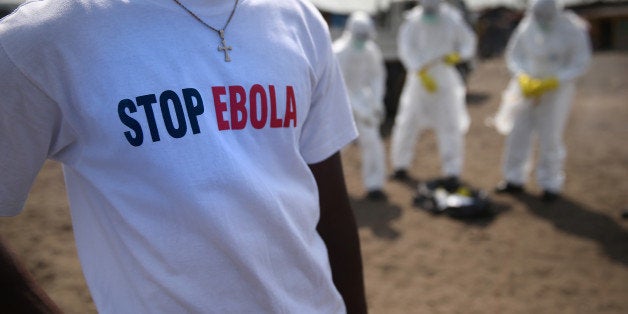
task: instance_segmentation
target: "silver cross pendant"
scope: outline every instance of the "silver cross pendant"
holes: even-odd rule
[[[218,51],[223,51],[225,55],[225,62],[230,62],[231,60],[229,53],[230,50],[232,50],[232,47],[227,45],[224,36],[224,29],[222,30],[220,30],[219,33],[221,39],[221,43],[218,47]]]

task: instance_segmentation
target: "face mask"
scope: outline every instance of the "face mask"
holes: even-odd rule
[[[360,50],[362,50],[369,39],[370,35],[367,29],[365,28],[356,28],[352,34],[352,43],[355,49]]]
[[[356,39],[355,38],[352,42],[353,48],[360,51],[364,49],[366,43],[367,42],[362,40]]]
[[[438,15],[435,11],[433,12],[428,12],[427,10],[423,12],[422,20],[425,21],[427,23],[432,24],[437,22],[438,20]]]

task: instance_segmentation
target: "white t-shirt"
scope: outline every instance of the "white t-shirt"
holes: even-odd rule
[[[218,34],[202,25],[171,0],[52,0],[28,2],[0,23],[0,183],[0,215],[15,215],[21,210],[33,179],[46,157],[63,162],[79,256],[93,298],[100,313],[182,313],[186,312],[247,313],[343,313],[344,304],[332,281],[326,248],[315,228],[319,218],[318,191],[308,164],[321,162],[357,136],[325,23],[312,5],[303,0],[240,0],[225,37],[232,62],[225,62]],[[223,26],[234,4],[230,1],[208,1],[200,16],[208,25]]]

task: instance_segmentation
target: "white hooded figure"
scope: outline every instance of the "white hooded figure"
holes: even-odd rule
[[[591,47],[585,22],[572,13],[563,11],[554,0],[533,0],[524,18],[510,39],[506,52],[506,61],[513,78],[503,94],[502,101],[495,120],[495,124],[499,132],[507,135],[503,165],[504,181],[498,185],[496,191],[512,193],[521,192],[530,170],[534,134],[538,135],[539,147],[539,159],[537,165],[536,178],[539,185],[544,191],[542,198],[548,201],[556,199],[564,183],[563,165],[566,153],[562,138],[575,89],[575,80],[585,72],[591,57]]]
[[[392,166],[395,171],[394,178],[407,179],[407,171],[414,157],[414,150],[420,132],[431,127],[436,133],[444,176],[456,182],[462,171],[463,159],[464,135],[468,129],[470,121],[465,104],[466,89],[462,77],[455,67],[456,63],[474,58],[476,48],[477,38],[456,9],[438,0],[422,0],[421,5],[410,11],[400,28],[398,36],[399,57],[407,72],[406,79],[392,132],[391,157]]]
[[[365,188],[368,192],[367,196],[372,199],[381,199],[386,197],[382,189],[385,182],[386,170],[384,146],[380,134],[380,125],[384,118],[384,111],[383,100],[385,92],[385,85],[386,71],[381,51],[374,41],[375,29],[371,19],[365,12],[357,12],[352,14],[348,20],[345,30],[342,36],[334,42],[333,48],[339,62],[346,84],[356,124],[359,134],[358,140],[362,153],[362,175]]]

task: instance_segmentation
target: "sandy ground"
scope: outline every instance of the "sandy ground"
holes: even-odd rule
[[[374,203],[363,200],[364,191],[361,187],[359,149],[355,146],[348,146],[343,155],[348,185],[359,226],[369,306],[372,313],[628,313],[628,221],[619,216],[628,207],[628,53],[596,53],[589,75],[581,80],[566,136],[569,155],[566,162],[567,181],[563,199],[550,205],[538,201],[539,188],[531,180],[527,194],[515,197],[490,194],[495,214],[492,218],[458,220],[442,215],[434,215],[412,206],[415,184],[388,182],[385,188],[390,197],[387,203]],[[48,161],[38,177],[23,213],[17,217],[0,219],[0,235],[6,238],[51,297],[66,313],[91,313],[95,311],[81,273],[75,250],[70,219],[60,166]],[[496,111],[501,90],[506,86],[508,75],[502,59],[479,62],[469,82],[470,97],[469,108],[473,123],[467,137],[464,180],[476,187],[490,192],[500,177],[500,162],[504,139],[483,122]],[[440,164],[433,134],[427,131],[417,145],[417,157],[410,175],[417,180],[427,180],[439,175]]]

